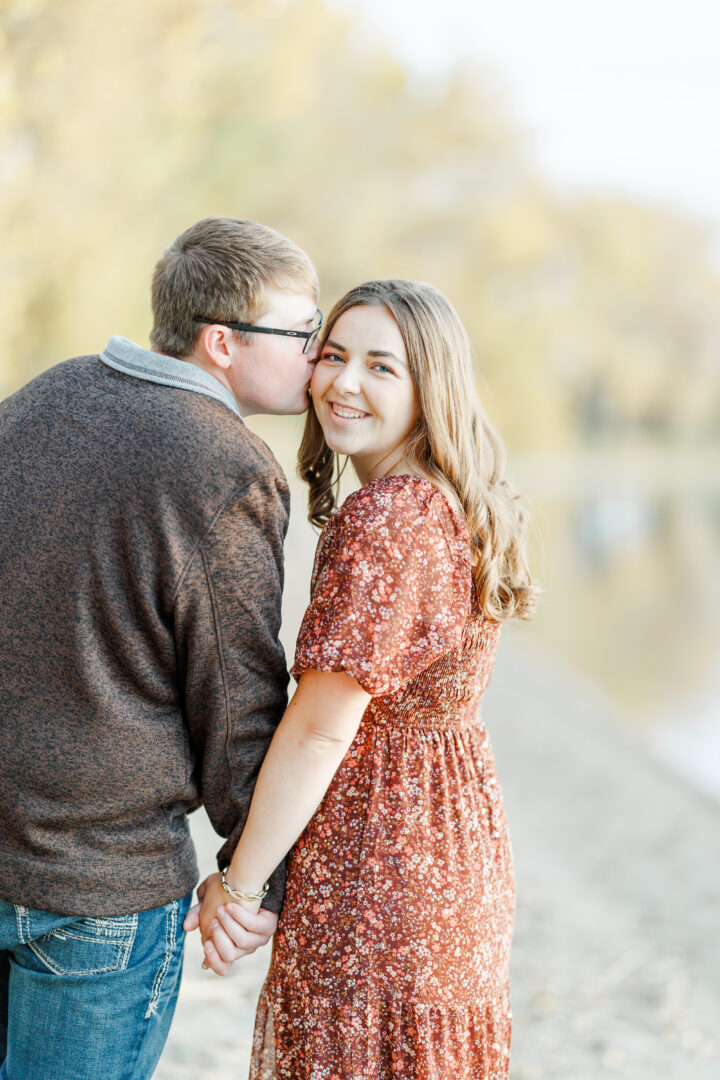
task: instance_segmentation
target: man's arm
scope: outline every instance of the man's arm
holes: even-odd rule
[[[175,610],[175,634],[180,669],[184,676],[185,715],[195,754],[201,796],[215,830],[228,838],[218,855],[219,866],[228,863],[245,823],[258,771],[287,702],[287,673],[284,654],[279,641],[283,576],[283,542],[287,526],[287,495],[273,475],[255,478],[223,507],[190,564],[178,588]],[[284,865],[274,873],[264,906],[278,913],[284,893]]]
[[[247,822],[227,871],[227,880],[231,887],[247,894],[256,894],[274,865],[284,857],[305,828],[320,804],[356,733],[370,696],[353,677],[343,672],[306,671],[275,735],[261,769]],[[199,925],[205,946],[206,962],[217,974],[225,974],[233,960],[244,952],[247,939],[245,932],[253,927],[247,916],[255,917],[259,901],[241,901],[231,906],[235,919],[227,914],[228,897],[214,874],[207,882],[199,909],[186,919],[186,930]],[[236,919],[244,928],[239,937],[233,932]]]

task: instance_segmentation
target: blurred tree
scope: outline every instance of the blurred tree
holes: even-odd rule
[[[149,326],[148,281],[155,258],[174,235],[196,218],[215,213],[258,218],[286,232],[310,251],[320,270],[325,308],[348,286],[374,276],[407,276],[431,280],[453,299],[475,343],[492,415],[516,447],[562,448],[597,438],[717,439],[720,420],[718,280],[712,273],[702,230],[670,214],[617,200],[568,201],[549,190],[534,172],[506,103],[488,73],[459,69],[442,85],[414,80],[371,34],[316,0],[152,0],[63,0],[0,0],[0,314],[6,333],[0,392],[7,392],[65,355],[99,349],[112,331],[145,340]]]

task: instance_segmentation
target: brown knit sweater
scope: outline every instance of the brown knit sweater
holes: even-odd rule
[[[132,377],[89,355],[56,365],[0,405],[0,899],[63,914],[105,916],[149,909],[186,894],[198,879],[186,814],[204,802],[216,831],[229,838],[218,859],[227,862],[244,824],[257,772],[286,703],[287,672],[279,641],[283,546],[289,502],[286,480],[269,450],[225,404],[201,394]],[[282,902],[283,869],[275,874],[265,905],[278,912]]]

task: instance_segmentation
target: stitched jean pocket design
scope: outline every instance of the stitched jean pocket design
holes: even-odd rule
[[[164,983],[171,965],[182,953],[183,934],[182,927],[178,925],[180,917],[184,918],[184,913],[189,905],[183,902],[183,914],[180,916],[181,902],[174,901],[165,907],[165,933],[163,958],[154,978],[147,1010],[145,1014],[145,1019],[149,1019],[158,1012]],[[178,939],[178,928],[182,936]]]
[[[28,946],[42,964],[55,974],[80,976],[120,971],[127,967],[138,926],[138,914],[104,918],[80,918],[74,922],[54,930],[34,941],[28,942]]]

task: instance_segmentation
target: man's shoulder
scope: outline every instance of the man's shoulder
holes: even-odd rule
[[[75,356],[51,366],[5,400],[0,407],[0,429],[42,430],[45,442],[55,437],[63,444],[67,441],[63,427],[72,426],[75,434],[85,433],[82,449],[87,458],[109,459],[122,465],[122,472],[135,484],[167,482],[167,490],[174,490],[179,497],[193,489],[222,499],[256,481],[273,483],[282,497],[287,484],[283,470],[268,446],[223,402],[197,392],[140,379],[107,366],[97,353]]]
[[[268,444],[223,404],[198,394],[187,394],[188,400],[180,402],[184,419],[184,429],[181,439],[187,439],[190,447],[199,450],[202,458],[197,461],[198,472],[223,473],[235,487],[241,487],[255,478],[261,479],[275,477],[286,483],[285,473]]]
[[[149,462],[157,473],[171,478],[177,491],[195,492],[205,505],[228,502],[251,486],[273,489],[283,504],[289,500],[287,481],[283,470],[267,443],[222,402],[202,394],[137,380],[128,427],[128,433],[138,444],[136,454]]]
[[[93,354],[85,354],[52,363],[21,386],[10,396],[14,398],[27,396],[28,394],[48,391],[53,387],[61,384],[72,383],[78,379],[92,377],[93,370],[99,371],[102,366],[98,353]]]
[[[39,373],[0,402],[0,419],[4,418],[8,422],[24,422],[37,416],[39,422],[43,415],[62,408],[86,387],[92,384],[94,374],[98,374],[102,365],[98,354],[87,354],[55,363]]]

